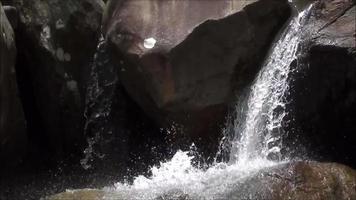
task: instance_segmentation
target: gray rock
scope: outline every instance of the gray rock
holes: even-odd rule
[[[6,16],[1,3],[0,4],[0,157],[1,167],[11,166],[19,162],[25,152],[27,143],[26,128],[26,124],[21,102],[18,93],[15,65],[16,51],[14,33],[12,28]]]
[[[11,6],[3,6],[3,8],[10,23],[14,30],[15,28],[16,30],[18,23],[18,16],[17,9],[15,7]]]
[[[265,169],[244,181],[235,185],[232,190],[222,199],[247,200],[245,199],[252,200],[258,199],[269,200],[283,200],[287,199],[300,200],[308,199],[312,200],[335,199],[341,200],[354,199],[356,198],[356,171],[350,168],[336,163],[299,162],[292,162],[294,163],[289,163],[269,169]]]
[[[291,14],[287,1],[281,0],[267,0],[254,3],[250,1],[215,1],[208,4],[202,1],[111,1],[108,5],[104,21],[104,29],[107,37],[115,47],[117,62],[120,67],[120,78],[130,96],[162,127],[171,128],[172,124],[177,125],[176,130],[182,128],[185,134],[197,141],[200,137],[205,141],[215,143],[220,135],[220,125],[224,122],[229,104],[235,100],[235,90],[240,91],[251,82],[266,54],[274,37]],[[212,152],[214,148],[208,147]]]
[[[306,152],[314,152],[317,156],[327,160],[332,160],[356,167],[356,160],[354,155],[356,138],[355,133],[356,129],[354,125],[356,122],[355,114],[356,110],[356,9],[355,2],[350,0],[324,0],[316,3],[312,10],[308,25],[305,29],[305,42],[301,47],[300,58],[294,62],[294,66],[295,70],[292,76],[292,81],[290,85],[290,93],[288,99],[292,99],[289,105],[289,124],[285,129],[290,130],[289,141],[293,141],[291,145],[301,143],[307,148]],[[298,136],[300,141],[295,143],[295,136]]]

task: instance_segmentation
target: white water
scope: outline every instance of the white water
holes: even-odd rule
[[[206,170],[202,170],[195,167],[191,164],[193,157],[188,155],[188,152],[178,151],[171,160],[151,169],[152,173],[152,177],[137,176],[132,184],[122,183],[117,183],[114,188],[104,188],[107,193],[107,198],[128,199],[154,199],[162,195],[169,193],[176,192],[180,194],[186,194],[193,199],[219,199],[224,198],[224,194],[228,193],[236,183],[242,183],[246,178],[250,177],[261,169],[274,166],[284,162],[288,162],[288,159],[281,161],[281,155],[280,150],[282,146],[281,135],[281,128],[283,119],[286,114],[284,109],[285,105],[284,95],[288,89],[288,77],[290,70],[290,64],[296,57],[296,53],[299,42],[302,29],[301,29],[306,12],[302,12],[292,20],[275,44],[260,72],[253,83],[249,93],[246,98],[240,100],[237,104],[236,116],[234,124],[234,136],[231,142],[230,163],[217,163]],[[270,156],[274,161],[268,160]]]
[[[292,61],[296,59],[297,50],[301,38],[302,26],[305,20],[305,16],[310,7],[306,11],[302,12],[290,22],[289,26],[282,33],[279,40],[274,46],[257,77],[252,85],[251,89],[247,98],[242,98],[238,103],[236,107],[237,115],[233,124],[235,133],[232,142],[232,147],[230,155],[230,162],[237,162],[239,166],[251,160],[260,159],[266,160],[270,158],[277,161],[281,161],[282,135],[282,122],[287,113],[285,112],[286,101],[284,97],[289,88],[288,80],[290,72],[290,68]]]

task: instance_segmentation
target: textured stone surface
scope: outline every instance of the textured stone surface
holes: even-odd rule
[[[101,20],[104,3],[100,0],[75,0],[63,1],[51,0],[47,1],[35,0],[12,0],[10,5],[15,7],[19,14],[19,22],[16,31],[16,43],[19,50],[17,64],[19,84],[29,128],[29,138],[32,144],[50,156],[70,153],[77,149],[81,142],[85,142],[83,136],[86,83],[89,76],[90,64],[92,60],[100,33]]]
[[[45,200],[99,200],[104,199],[104,192],[99,190],[92,190],[88,189],[86,190],[72,191],[68,191],[64,193],[59,194],[48,198]]]
[[[200,1],[178,0],[163,1],[157,0],[146,1],[136,0],[126,1],[128,0],[119,1],[113,0],[108,3],[104,21],[105,32],[113,39],[118,40],[124,39],[126,33],[130,33],[131,37],[126,50],[134,54],[145,54],[148,50],[143,47],[144,39],[152,37],[158,39],[156,46],[163,50],[169,50],[184,40],[187,35],[198,25],[209,19],[217,19],[222,18],[241,10],[243,7],[256,1],[257,0],[227,0],[213,1],[206,3]],[[120,45],[121,49],[127,46]]]
[[[251,82],[256,73],[276,34],[290,15],[290,9],[286,0],[268,0],[259,2],[217,1],[209,5],[202,1],[153,1],[149,3],[145,1],[123,1],[122,4],[112,1],[107,8],[104,23],[107,37],[114,47],[118,64],[120,68],[120,79],[128,93],[159,125],[165,128],[175,127],[176,133],[179,129],[198,143],[203,140],[208,143],[216,143],[220,133],[220,125],[224,122],[229,104],[235,99],[234,90],[243,88]],[[183,9],[171,9],[175,6]],[[214,148],[208,147],[212,152]],[[245,4],[249,5],[242,9]],[[193,13],[191,9],[195,9]]]
[[[22,105],[19,97],[16,77],[15,62],[16,55],[15,38],[14,33],[0,2],[0,76],[0,164],[0,168],[16,164],[26,151],[27,140],[26,131],[26,125]]]
[[[226,199],[257,199],[280,200],[288,199],[299,200],[309,199],[312,200],[335,199],[341,200],[354,199],[356,198],[356,172],[351,168],[341,165],[333,163],[300,162],[286,164],[269,169],[263,170],[252,177],[241,183],[237,183],[235,188],[226,197]]]
[[[356,112],[356,7],[354,1],[346,1],[329,0],[316,3],[312,11],[306,31],[305,42],[301,48],[300,57],[294,64],[296,71],[293,73],[289,98],[291,99],[290,110],[290,126],[286,126],[291,138],[298,136],[301,141],[292,145],[300,143],[307,147],[307,152],[315,152],[317,159],[330,160],[343,163],[356,167],[356,160],[354,154],[356,151],[355,141],[356,143],[355,128],[356,118],[354,113]]]

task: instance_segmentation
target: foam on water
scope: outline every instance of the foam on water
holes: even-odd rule
[[[162,195],[177,191],[183,194],[188,194],[190,198],[197,199],[215,199],[221,197],[231,189],[230,185],[236,184],[238,180],[243,181],[244,178],[250,176],[255,173],[260,169],[276,165],[277,163],[271,161],[258,159],[249,161],[243,165],[230,165],[226,163],[219,163],[214,165],[206,170],[202,170],[195,167],[191,164],[193,157],[188,155],[188,152],[178,151],[170,161],[163,163],[158,167],[152,167],[152,176],[148,178],[143,176],[136,177],[133,184],[121,183],[116,184],[115,188],[104,188],[110,194],[117,193],[121,198],[138,199],[154,199]]]
[[[161,162],[160,166],[151,168],[152,176],[148,177],[143,176],[139,176],[135,178],[132,184],[124,183],[118,183],[113,187],[104,188],[112,199],[116,193],[118,198],[129,199],[154,199],[160,196],[173,191],[178,191],[183,194],[187,194],[190,198],[197,199],[218,199],[223,197],[236,183],[243,182],[246,178],[250,177],[262,169],[275,166],[282,163],[288,162],[288,158],[283,160],[279,159],[282,144],[281,137],[281,124],[285,115],[285,102],[284,95],[288,88],[288,77],[290,70],[290,64],[296,57],[296,53],[300,39],[302,25],[308,11],[304,11],[292,20],[273,47],[260,72],[253,83],[249,93],[246,97],[238,100],[235,121],[233,124],[233,136],[231,141],[230,162],[226,163],[216,163],[204,171],[191,165],[193,157],[189,156],[189,152],[178,151],[169,162]]]

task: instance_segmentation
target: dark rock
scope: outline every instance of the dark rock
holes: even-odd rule
[[[0,76],[0,155],[1,167],[11,166],[19,162],[21,158],[25,153],[27,146],[26,125],[22,105],[18,95],[18,91],[15,66],[16,52],[14,33],[12,28],[6,16],[1,3],[0,4]]]
[[[296,136],[306,148],[308,152],[315,152],[315,156],[319,159],[344,163],[356,167],[356,159],[354,155],[356,151],[356,142],[355,129],[356,119],[355,115],[356,109],[356,8],[354,1],[338,1],[328,0],[316,3],[312,11],[308,26],[305,30],[310,30],[305,37],[306,40],[301,48],[300,57],[294,64],[296,70],[293,74],[291,84],[291,88],[289,96],[291,102],[289,106],[289,125],[285,127],[289,134],[289,140],[294,141]]]
[[[11,6],[3,6],[3,8],[10,23],[14,30],[15,28],[16,30],[18,23],[18,16],[17,9],[15,7]]]
[[[13,0],[10,5],[17,8],[20,20],[16,32],[16,41],[19,52],[17,63],[17,68],[22,99],[24,103],[25,113],[28,120],[29,138],[33,147],[42,149],[38,151],[47,152],[40,157],[47,155],[55,159],[52,155],[62,156],[78,150],[81,143],[85,143],[83,131],[84,125],[84,112],[86,85],[90,70],[90,66],[100,34],[101,19],[104,5],[101,0],[75,0],[63,1],[51,0],[47,1],[35,0]]]
[[[159,126],[169,129],[174,125],[174,134],[180,135],[180,130],[198,143],[205,143],[206,149],[211,153],[215,151],[221,127],[224,122],[229,104],[235,99],[234,91],[245,87],[251,82],[268,50],[273,38],[290,15],[290,9],[287,1],[279,0],[268,0],[255,3],[251,2],[214,1],[208,4],[201,1],[125,1],[121,3],[117,1],[109,1],[104,20],[104,29],[106,36],[115,46],[117,63],[125,63],[124,65],[120,64],[120,78],[127,92]],[[241,12],[237,12],[246,4],[249,4]],[[184,17],[177,20],[177,16]]]

